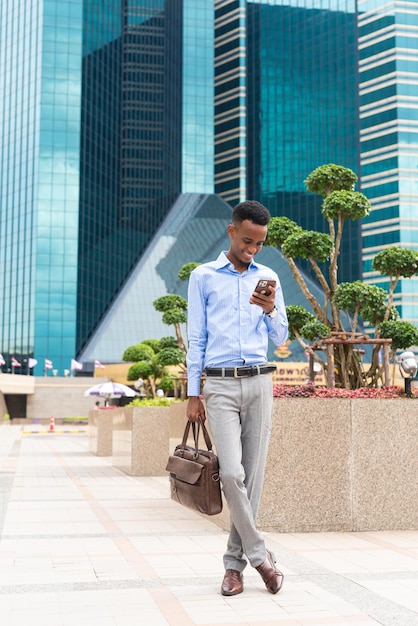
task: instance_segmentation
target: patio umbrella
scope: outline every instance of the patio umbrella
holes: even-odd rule
[[[125,385],[115,382],[109,381],[104,383],[100,383],[88,389],[84,392],[84,396],[99,396],[105,398],[105,405],[110,398],[123,397],[121,396],[133,397],[139,394],[129,387]]]

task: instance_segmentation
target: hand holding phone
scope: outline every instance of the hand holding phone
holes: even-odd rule
[[[268,279],[260,279],[257,284],[255,288],[255,291],[263,295],[269,296],[271,292],[270,286],[271,287],[276,288],[276,281]]]

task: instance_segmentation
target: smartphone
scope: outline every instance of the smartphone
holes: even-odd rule
[[[271,291],[269,287],[275,287],[276,285],[276,281],[267,279],[260,279],[257,284],[254,291],[258,292],[263,295],[270,295]]]

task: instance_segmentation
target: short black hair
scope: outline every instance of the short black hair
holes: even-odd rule
[[[236,205],[233,210],[232,219],[233,222],[243,222],[245,219],[259,225],[267,225],[271,216],[267,208],[257,201],[251,200],[247,200]]]

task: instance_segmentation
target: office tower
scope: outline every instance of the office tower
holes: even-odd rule
[[[78,305],[76,351],[82,350],[142,253],[165,214],[181,189],[181,85],[182,51],[181,47],[182,3],[173,0],[164,11],[161,1],[141,5],[133,1],[107,3],[85,2],[87,17],[83,25],[81,125],[79,228],[79,256],[77,290]]]
[[[372,209],[371,214],[363,223],[363,267],[365,280],[387,289],[388,279],[373,272],[371,266],[372,259],[378,251],[391,246],[401,246],[418,250],[418,2],[409,1],[387,4],[380,0],[359,0],[359,63],[360,73],[359,108],[361,127],[361,171],[363,192],[371,199]],[[400,280],[395,293],[395,303],[403,319],[418,324],[418,278]]]
[[[0,227],[0,307],[2,320],[0,343],[7,365],[10,369],[10,356],[15,355],[21,364],[16,373],[24,371],[29,357],[36,356],[40,372],[46,357],[53,362],[54,367],[60,367],[60,355],[74,356],[77,299],[80,122],[81,94],[81,57],[83,8],[81,2],[39,2],[35,0],[24,0],[18,3],[1,2],[0,70],[1,74],[0,120],[1,150],[0,179],[1,208]]]
[[[25,373],[31,356],[39,360],[34,372],[41,375],[46,358],[61,374],[82,351],[96,332],[175,199],[183,191],[213,192],[213,3],[182,0],[136,2],[129,0],[24,0],[18,3],[1,3],[0,65],[2,90],[0,117],[2,143],[1,156],[1,245],[0,308],[2,315],[0,347],[9,369],[12,354],[23,364],[15,373]],[[132,343],[139,323],[132,312]]]
[[[358,151],[356,6],[355,0],[286,2],[282,0],[249,2],[217,0],[215,6],[215,191],[232,204],[248,197],[257,198],[267,206],[273,215],[286,215],[308,230],[328,230],[320,212],[321,198],[307,192],[303,181],[315,167],[331,162],[343,165],[359,173]],[[340,267],[341,280],[355,280],[361,275],[360,255],[361,243],[359,222],[346,224]],[[308,271],[308,265],[300,263]]]

